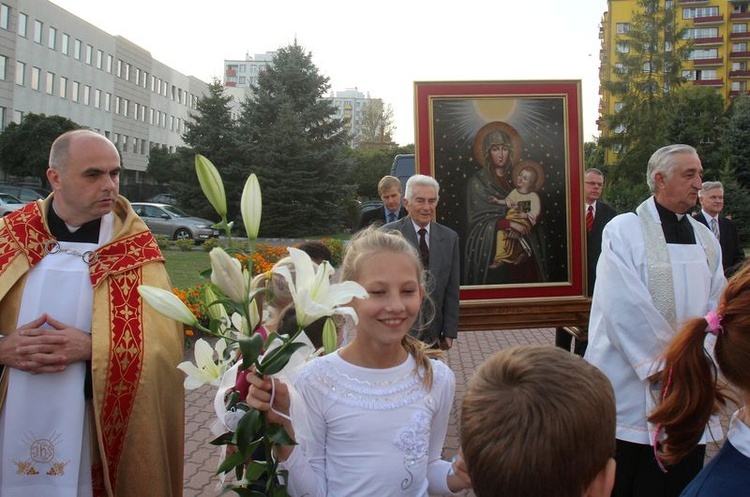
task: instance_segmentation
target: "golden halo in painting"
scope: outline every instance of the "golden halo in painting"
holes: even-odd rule
[[[522,141],[517,131],[510,125],[501,121],[493,121],[482,126],[475,136],[473,147],[473,155],[478,164],[485,166],[485,156],[487,152],[484,148],[483,144],[487,136],[493,132],[500,131],[507,135],[511,141],[513,152],[511,159],[512,163],[517,162],[520,158],[522,151]]]
[[[542,167],[538,162],[528,159],[523,160],[514,164],[512,171],[512,180],[514,185],[521,170],[525,168],[531,168],[536,172],[537,178],[534,191],[540,191],[545,181],[546,177],[545,173]]]

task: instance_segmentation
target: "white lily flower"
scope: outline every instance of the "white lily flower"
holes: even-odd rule
[[[196,171],[202,191],[221,218],[225,218],[227,214],[227,209],[225,191],[219,172],[209,159],[199,154],[195,155],[195,163]]]
[[[254,330],[260,323],[261,318],[258,309],[257,300],[253,299],[249,305],[249,310],[250,330]]]
[[[248,281],[243,273],[241,264],[239,260],[230,256],[221,248],[218,247],[211,250],[209,254],[212,268],[211,281],[215,284],[233,301],[239,303],[244,303],[248,296]]]
[[[210,305],[219,299],[213,289],[210,285],[205,285],[204,294],[208,314],[212,319],[223,322],[228,321],[228,315],[225,306],[222,304]]]
[[[172,292],[156,287],[145,285],[140,285],[137,289],[143,300],[161,314],[172,319],[190,326],[196,326],[199,320],[194,316],[183,302]]]
[[[297,321],[298,325],[304,327],[324,316],[330,316],[334,314],[350,315],[356,323],[358,319],[355,310],[350,307],[341,307],[355,298],[367,298],[368,294],[362,286],[352,280],[331,285],[330,280],[334,269],[325,261],[316,268],[308,254],[301,250],[289,246],[288,250],[295,269],[295,278],[286,266],[274,267],[273,272],[284,277],[290,289],[294,301]]]
[[[198,339],[194,346],[195,365],[189,361],[181,362],[177,367],[187,375],[184,382],[184,387],[189,390],[197,388],[205,384],[209,384],[218,386],[224,373],[228,368],[230,362],[224,360],[223,355],[226,348],[226,341],[222,339],[218,340],[215,346],[216,354],[218,358],[218,364],[214,358],[214,349],[212,349],[208,342],[203,339]]]
[[[241,198],[241,212],[248,239],[253,240],[257,239],[261,219],[262,205],[262,200],[260,186],[256,175],[253,172],[248,178],[244,187]]]

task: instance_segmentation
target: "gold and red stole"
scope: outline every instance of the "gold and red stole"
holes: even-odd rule
[[[95,462],[97,452],[102,464],[93,463],[94,495],[113,495],[134,491],[140,485],[147,489],[148,482],[118,481],[121,473],[131,473],[132,466],[147,464],[148,456],[139,461],[131,459],[140,450],[168,453],[179,461],[180,468],[162,469],[172,480],[163,486],[152,480],[159,489],[172,488],[171,493],[176,495],[175,484],[178,479],[181,493],[182,433],[174,436],[170,447],[149,449],[146,442],[132,432],[142,429],[152,435],[156,429],[149,424],[175,423],[175,431],[182,428],[183,419],[175,419],[184,399],[179,371],[170,364],[176,375],[167,369],[158,375],[167,375],[166,388],[179,388],[179,396],[174,396],[175,408],[168,407],[169,419],[147,419],[145,412],[160,408],[155,384],[163,379],[151,377],[150,383],[142,381],[145,362],[162,360],[166,363],[181,360],[181,338],[173,321],[160,321],[142,301],[137,291],[139,284],[150,284],[168,288],[168,278],[162,265],[149,264],[165,260],[153,236],[124,198],[120,197],[115,208],[114,239],[96,250],[97,259],[90,267],[90,276],[94,294],[94,308],[92,320],[92,361],[93,401],[97,446],[92,453]],[[19,299],[21,293],[15,286],[24,279],[25,274],[45,256],[47,244],[56,240],[45,224],[49,199],[32,203],[0,220],[0,310],[9,316],[2,316],[3,330],[15,330],[18,306],[3,300],[10,291],[9,300]],[[144,322],[157,324],[165,336],[148,337],[144,334]],[[0,388],[0,408],[5,386]]]

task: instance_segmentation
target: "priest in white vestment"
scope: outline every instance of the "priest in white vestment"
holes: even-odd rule
[[[702,165],[694,148],[686,145],[671,145],[657,150],[648,162],[647,181],[653,195],[639,206],[635,212],[617,216],[605,227],[590,318],[589,343],[585,358],[605,373],[613,384],[617,408],[617,472],[612,497],[679,496],[681,491],[702,468],[706,437],[722,438],[719,424],[708,427],[701,445],[683,461],[663,472],[654,457],[655,428],[647,423],[647,416],[658,400],[662,350],[686,320],[704,315],[715,307],[726,281],[723,274],[720,247],[714,235],[704,226],[685,213],[695,205],[702,182]]]

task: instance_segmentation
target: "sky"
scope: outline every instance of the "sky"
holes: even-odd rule
[[[513,1],[465,0],[447,3],[421,0],[384,0],[373,2],[291,0],[275,1],[225,0],[51,0],[56,4],[110,34],[123,36],[150,52],[155,59],[181,72],[209,82],[215,78],[222,79],[224,60],[240,59],[284,47],[296,41],[310,54],[319,72],[330,79],[331,90],[338,91],[355,88],[372,98],[380,98],[394,109],[395,141],[402,145],[414,143],[414,82],[475,81],[582,80],[583,140],[589,141],[598,134],[596,123],[598,112],[599,25],[607,4],[607,0],[577,0],[573,3],[557,0]]]

